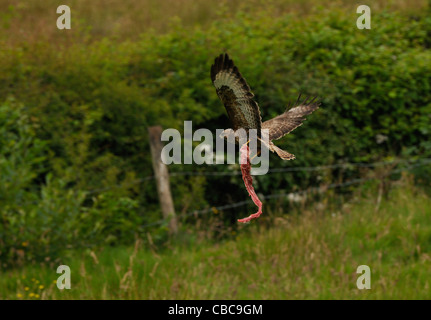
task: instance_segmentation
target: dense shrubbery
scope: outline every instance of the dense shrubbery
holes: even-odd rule
[[[55,257],[63,248],[94,244],[109,244],[121,241],[133,241],[135,234],[143,222],[142,216],[137,213],[138,202],[122,195],[109,192],[92,197],[86,192],[70,185],[71,179],[66,175],[57,175],[52,172],[46,173],[49,166],[50,151],[47,143],[38,138],[36,134],[37,125],[32,124],[26,109],[11,100],[0,106],[0,154],[0,202],[1,206],[0,241],[0,259],[21,262]]]
[[[282,112],[289,101],[296,99],[299,92],[321,96],[323,107],[311,116],[302,127],[277,144],[298,156],[296,161],[284,163],[276,157],[271,157],[271,166],[313,166],[348,161],[371,161],[396,156],[430,156],[431,84],[431,54],[430,50],[431,18],[424,15],[413,19],[395,13],[373,14],[373,30],[358,30],[355,25],[356,15],[326,11],[321,14],[303,19],[287,16],[275,19],[263,13],[254,17],[239,13],[234,20],[217,20],[206,30],[189,30],[176,25],[166,35],[144,34],[140,41],[119,43],[113,40],[87,41],[55,49],[50,43],[39,43],[30,47],[6,48],[0,51],[0,70],[1,124],[0,195],[2,220],[0,224],[1,259],[18,258],[25,252],[30,259],[49,255],[68,244],[79,244],[129,242],[143,231],[140,225],[161,218],[153,181],[136,183],[140,178],[153,175],[147,133],[147,126],[158,124],[182,130],[183,120],[192,120],[195,128],[229,128],[228,119],[209,79],[209,69],[214,57],[226,50],[233,58],[255,93],[265,120]],[[183,212],[230,201],[244,200],[246,192],[239,177],[209,178],[176,176],[171,179],[177,210]],[[265,194],[303,188],[316,183],[315,173],[299,172],[294,174],[258,176],[256,189]],[[178,165],[169,167],[171,171],[226,170],[226,166],[204,166]],[[384,143],[376,143],[376,135],[388,137]],[[10,96],[20,103],[5,101]]]

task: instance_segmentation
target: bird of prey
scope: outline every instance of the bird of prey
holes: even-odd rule
[[[316,98],[310,100],[307,98],[301,102],[299,96],[297,101],[292,107],[287,109],[283,114],[262,123],[259,107],[249,86],[227,53],[217,57],[211,68],[211,79],[218,95],[224,105],[233,128],[225,130],[222,136],[226,138],[235,131],[241,128],[246,130],[255,128],[258,132],[258,137],[261,129],[268,129],[269,133],[269,150],[276,153],[284,160],[290,160],[295,159],[294,155],[277,147],[272,141],[279,139],[289,133],[302,124],[305,119],[304,117],[310,114],[314,111],[319,108],[320,102],[315,102]]]
[[[290,104],[284,113],[262,123],[259,107],[249,86],[230,57],[225,53],[217,57],[211,67],[211,80],[216,89],[217,94],[223,103],[225,107],[233,129],[224,130],[221,136],[227,139],[239,129],[244,129],[248,132],[249,129],[256,129],[258,137],[262,138],[262,129],[267,129],[269,143],[265,146],[284,160],[289,160],[296,159],[294,155],[276,146],[272,141],[279,139],[289,133],[302,124],[306,116],[319,108],[320,102],[316,102],[316,97],[310,100],[307,98],[301,102],[299,94],[297,102],[290,108]],[[241,222],[247,222],[259,216],[261,212],[261,203],[254,192],[252,185],[252,179],[250,174],[249,149],[245,143],[241,148],[241,154],[246,153],[248,155],[240,158],[247,163],[242,162],[241,168],[245,185],[250,195],[255,203],[259,208],[259,212],[245,219],[237,220]],[[262,142],[266,139],[258,139]]]

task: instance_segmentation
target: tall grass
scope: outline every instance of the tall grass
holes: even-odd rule
[[[0,298],[5,299],[214,299],[430,299],[431,259],[431,200],[424,193],[416,191],[411,185],[398,186],[376,207],[376,196],[368,190],[364,196],[344,205],[340,209],[329,208],[322,210],[322,203],[297,213],[277,218],[275,228],[261,229],[248,226],[249,232],[239,232],[236,238],[216,245],[207,242],[186,247],[174,243],[162,252],[152,246],[144,248],[138,240],[134,248],[108,248],[95,252],[91,251],[79,252],[61,262],[71,267],[71,289],[60,291],[55,285],[57,265],[46,263],[9,271],[0,278]],[[356,272],[358,265],[368,265],[371,269],[371,290],[359,290],[355,285],[359,276]]]
[[[357,1],[335,1],[323,3],[317,0],[305,0],[301,1],[289,0],[250,0],[246,1],[234,0],[100,0],[85,1],[81,0],[59,2],[55,0],[32,1],[0,0],[0,15],[2,38],[6,39],[7,44],[16,45],[43,40],[50,40],[53,45],[57,42],[70,43],[78,41],[86,41],[88,34],[94,38],[109,37],[116,37],[120,40],[129,39],[137,39],[140,34],[153,30],[159,33],[168,32],[173,22],[180,20],[185,26],[206,26],[216,19],[228,19],[234,17],[237,11],[241,10],[251,15],[270,10],[274,16],[289,14],[304,16],[317,11],[321,11],[323,7],[343,8],[350,13],[355,13],[358,5]],[[384,10],[400,11],[410,13],[423,11],[427,4],[427,0],[375,0],[370,5],[373,12]],[[57,7],[63,4],[69,5],[72,13],[72,30],[61,31],[56,28],[56,21],[59,15],[56,11]]]

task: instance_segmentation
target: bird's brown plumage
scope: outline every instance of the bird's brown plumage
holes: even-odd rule
[[[217,93],[224,105],[226,109],[234,130],[238,130],[239,128],[250,129],[257,129],[260,133],[262,122],[258,104],[253,99],[254,95],[251,91],[247,83],[240,73],[238,69],[234,64],[227,54],[222,54],[214,60],[216,61],[211,68],[211,78]]]
[[[305,120],[305,116],[310,114],[314,111],[319,108],[319,103],[315,103],[316,97],[309,102],[307,102],[308,98],[301,103],[300,102],[300,95],[295,107],[289,108],[282,114],[274,118],[264,122],[262,125],[262,129],[269,129],[269,141],[280,139],[285,135],[289,133],[298,127],[302,125],[303,121]]]
[[[314,111],[319,108],[320,102],[315,102],[316,98],[308,102],[308,98],[301,102],[299,96],[297,101],[292,108],[288,108],[283,114],[262,123],[260,111],[257,102],[253,100],[254,95],[244,78],[227,54],[222,54],[216,58],[214,63],[211,67],[211,79],[216,89],[217,94],[223,103],[226,109],[233,128],[235,131],[241,128],[246,129],[257,129],[259,138],[261,129],[268,129],[269,133],[269,148],[272,152],[276,152],[283,160],[290,160],[295,158],[295,156],[275,146],[272,141],[279,139],[301,125],[305,119],[305,116],[310,114]]]

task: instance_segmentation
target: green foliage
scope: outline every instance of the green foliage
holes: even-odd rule
[[[46,174],[46,169],[50,155],[47,143],[39,139],[36,134],[38,124],[26,115],[26,109],[14,101],[10,100],[0,105],[0,211],[0,259],[3,267],[22,264],[26,262],[55,259],[65,249],[92,245],[128,243],[135,240],[135,234],[144,219],[138,208],[138,202],[126,196],[121,192],[103,192],[91,199],[87,191],[77,188],[83,183],[76,183],[81,179],[73,179],[72,176],[86,172],[74,168],[73,164],[64,169],[55,161],[55,171],[64,173],[55,177],[52,171]],[[87,147],[79,148],[84,154]],[[73,162],[80,159],[72,158]]]
[[[6,244],[0,257],[17,255],[19,243],[30,241],[35,247],[32,254],[46,255],[77,240],[84,245],[95,243],[127,243],[146,231],[141,226],[161,218],[154,181],[141,179],[153,175],[147,135],[148,126],[155,125],[182,130],[184,120],[192,120],[194,128],[226,128],[231,125],[209,79],[209,68],[215,57],[225,50],[230,54],[255,93],[265,120],[283,112],[288,102],[296,99],[299,93],[321,96],[323,104],[302,126],[277,144],[298,156],[293,162],[284,162],[271,154],[270,167],[326,165],[341,162],[374,161],[398,156],[431,157],[429,136],[431,115],[431,55],[430,50],[431,18],[424,14],[413,18],[397,13],[374,13],[372,30],[358,30],[355,25],[357,15],[332,8],[308,16],[304,19],[290,15],[273,16],[265,10],[253,15],[240,11],[228,18],[215,20],[204,28],[184,28],[180,22],[173,22],[167,34],[145,33],[135,42],[112,39],[93,40],[87,36],[83,41],[57,47],[43,40],[20,47],[4,47],[0,52],[0,96],[12,96],[27,108],[10,101],[2,105],[0,199],[5,204],[2,209],[2,241]],[[244,200],[247,195],[240,176],[195,178],[174,175],[171,182],[177,212],[182,214],[205,207]],[[328,181],[339,174],[344,178],[358,173],[347,171],[317,175],[313,172],[298,172],[260,176],[255,179],[257,191],[264,194],[295,190]],[[172,165],[169,171],[227,171],[229,166]],[[157,239],[166,238],[165,225],[157,231]],[[429,180],[429,170],[421,170],[422,181]],[[24,207],[23,200],[34,204]]]

